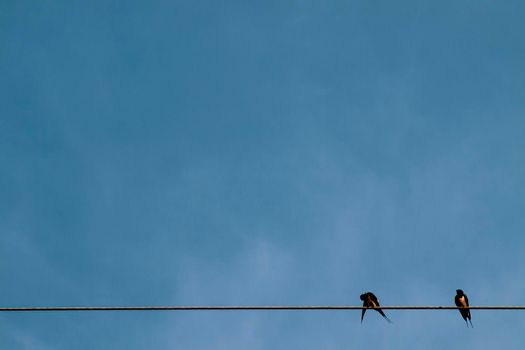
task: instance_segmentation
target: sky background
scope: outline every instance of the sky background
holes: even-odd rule
[[[0,306],[263,305],[360,305],[359,294],[372,290],[384,305],[452,305],[456,288],[464,289],[473,305],[525,305],[525,5],[524,1],[160,1],[0,1]],[[457,310],[447,311],[388,311],[392,325],[370,311],[361,326],[358,311],[137,312],[70,313],[0,313],[0,349],[93,349],[444,349],[521,348],[524,342],[525,312],[473,311],[474,329],[467,329]]]

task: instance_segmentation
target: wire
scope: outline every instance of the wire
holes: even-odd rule
[[[361,306],[94,306],[90,307],[78,306],[72,307],[0,307],[0,312],[23,312],[64,311],[234,311],[257,310],[351,310],[374,309]],[[455,310],[462,309],[462,307],[452,306],[380,306],[384,310]],[[469,306],[469,310],[525,310],[525,306]]]

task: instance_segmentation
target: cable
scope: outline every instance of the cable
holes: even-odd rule
[[[257,310],[351,310],[374,309],[360,306],[97,306],[91,307],[78,306],[74,307],[0,307],[0,312],[23,312],[62,311],[234,311]],[[384,310],[457,310],[462,308],[455,306],[380,306]],[[525,306],[469,306],[469,310],[525,310]]]

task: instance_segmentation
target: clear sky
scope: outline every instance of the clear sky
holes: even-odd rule
[[[359,294],[372,290],[384,305],[452,305],[456,288],[464,289],[473,305],[525,305],[525,3],[521,1],[458,0],[450,1],[46,1],[0,0],[0,306],[253,305],[360,305]],[[458,311],[390,311],[391,325],[370,311],[361,326],[358,311],[99,313],[0,313],[0,348],[8,350],[89,349],[470,349],[518,348],[524,344],[525,312],[473,311],[474,329],[467,329]]]

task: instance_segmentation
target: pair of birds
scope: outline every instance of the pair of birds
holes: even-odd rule
[[[362,322],[367,308],[371,308],[377,311],[390,323],[392,322],[385,314],[380,307],[380,304],[377,298],[374,294],[370,292],[365,292],[367,293],[361,294],[360,298],[363,302],[363,306],[361,318],[361,324]],[[454,299],[455,303],[459,308],[459,312],[465,321],[468,327],[469,321],[472,328],[471,316],[469,308],[469,303],[467,295],[460,289],[456,290],[456,295]]]

